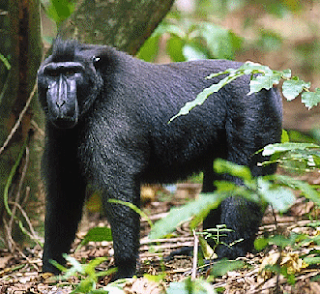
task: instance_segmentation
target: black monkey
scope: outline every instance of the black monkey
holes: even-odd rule
[[[39,98],[46,115],[46,140],[43,158],[43,174],[47,193],[46,202],[45,241],[43,260],[43,271],[58,273],[57,269],[50,263],[51,259],[64,264],[62,254],[69,252],[82,212],[86,187],[89,184],[101,193],[113,234],[115,263],[118,268],[117,278],[130,277],[135,274],[139,243],[139,215],[129,208],[118,204],[111,204],[107,199],[117,199],[130,202],[139,206],[140,183],[168,183],[182,179],[195,172],[204,171],[203,192],[214,191],[213,181],[218,178],[213,171],[213,162],[216,157],[224,158],[238,164],[249,166],[254,176],[269,174],[275,172],[275,166],[260,167],[256,163],[262,160],[261,155],[253,154],[267,144],[280,141],[281,133],[282,109],[280,96],[275,89],[249,95],[249,77],[239,78],[208,98],[204,104],[192,110],[188,115],[179,117],[169,124],[169,119],[176,114],[187,101],[191,101],[206,87],[219,81],[220,77],[209,80],[204,78],[211,73],[240,67],[241,63],[222,60],[207,60],[157,65],[143,62],[107,46],[88,45],[57,39],[54,45],[52,54],[42,64],[38,73]],[[244,241],[230,247],[221,247],[218,251],[218,256],[233,258],[243,255],[250,251],[262,217],[262,212],[258,205],[231,196],[223,202],[218,210],[211,212],[204,222],[204,229],[222,223],[235,230],[225,238],[226,244],[243,237]],[[229,178],[236,182],[240,180]]]

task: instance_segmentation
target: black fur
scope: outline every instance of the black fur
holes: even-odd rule
[[[242,63],[222,60],[209,60],[157,65],[143,62],[109,47],[79,44],[74,41],[57,40],[53,49],[53,54],[44,61],[39,70],[38,76],[39,98],[47,117],[45,150],[43,158],[43,174],[47,191],[43,271],[58,272],[49,262],[50,258],[64,264],[62,253],[68,253],[81,217],[86,187],[88,183],[102,194],[105,208],[112,230],[114,242],[115,262],[118,269],[117,278],[130,277],[135,273],[139,244],[139,216],[128,207],[107,202],[112,198],[131,202],[139,206],[140,183],[170,183],[186,177],[195,172],[204,171],[203,192],[214,191],[213,181],[217,178],[212,169],[214,159],[220,157],[242,165],[249,166],[254,176],[274,173],[275,166],[261,167],[256,164],[263,159],[253,153],[270,143],[280,142],[281,133],[282,109],[280,98],[275,88],[248,96],[249,88],[249,77],[239,78],[208,98],[204,104],[192,110],[188,115],[179,117],[169,124],[169,119],[176,114],[185,103],[192,100],[205,88],[218,81],[220,77],[209,80],[204,79],[208,74],[231,68],[238,68]],[[234,258],[250,251],[263,214],[257,205],[235,197],[226,199],[217,211],[212,211],[204,222],[205,229],[222,222],[235,231],[225,238],[226,243],[242,238],[245,240],[230,248],[222,247],[217,251],[220,257]]]

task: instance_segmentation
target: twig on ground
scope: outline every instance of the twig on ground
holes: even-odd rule
[[[191,279],[194,280],[196,279],[197,268],[198,252],[199,241],[198,237],[193,229],[194,242],[193,251],[193,264],[192,268]]]

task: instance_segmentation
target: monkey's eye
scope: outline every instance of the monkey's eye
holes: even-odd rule
[[[48,75],[51,75],[49,76],[55,77],[59,75],[60,74],[56,71],[52,70],[50,71],[48,71]]]
[[[65,74],[67,76],[71,76],[75,74],[75,71],[71,69],[70,69],[66,71]]]

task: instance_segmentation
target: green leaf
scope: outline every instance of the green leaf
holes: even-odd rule
[[[282,37],[279,34],[272,30],[260,29],[259,35],[259,40],[257,41],[257,45],[263,49],[266,50],[275,51],[281,48],[283,41]]]
[[[186,61],[185,57],[183,53],[183,48],[185,44],[185,41],[179,37],[175,35],[171,35],[170,39],[167,41],[167,45],[166,50],[168,54],[173,62],[181,62]]]
[[[203,254],[205,259],[214,259],[218,257],[213,250],[206,240],[201,236],[199,236],[199,243]]]
[[[305,82],[297,77],[293,77],[291,78],[293,79],[284,81],[282,87],[282,92],[285,98],[289,101],[293,100],[294,99],[306,88],[310,88],[311,84],[310,82],[308,83]]]
[[[111,229],[106,227],[96,227],[89,230],[84,238],[81,243],[81,245],[85,245],[89,243],[87,242],[93,242],[112,241],[112,236]]]
[[[286,130],[282,129],[281,139],[281,143],[288,143],[290,141],[288,133]]]
[[[256,93],[264,89],[268,90],[278,84],[281,78],[281,74],[280,73],[275,71],[270,71],[272,72],[267,72],[263,75],[259,75],[251,80],[250,85],[250,92],[247,94],[249,95],[253,93]]]
[[[183,51],[183,55],[187,61],[193,60],[206,59],[208,58],[204,51],[197,47],[198,46],[194,46],[191,44],[186,44],[183,48],[182,53]]]
[[[277,186],[279,185],[274,185],[260,177],[258,179],[259,190],[260,194],[264,199],[264,200],[270,204],[276,209],[281,212],[285,212],[286,211],[295,203],[296,199],[293,193],[288,188]]]
[[[216,159],[214,162],[214,168],[215,172],[220,173],[227,173],[233,176],[238,177],[244,180],[250,181],[252,178],[251,172],[249,168],[247,166],[239,165],[236,164],[222,159]]]
[[[150,62],[154,61],[154,60],[158,53],[159,49],[159,40],[160,36],[158,35],[154,36],[152,36],[147,40],[139,51],[138,55],[138,59],[139,58],[145,61]]]
[[[107,290],[97,289],[99,290],[93,290],[90,292],[88,293],[91,294],[111,294],[109,293],[116,294],[125,294],[124,290],[121,290],[117,288],[116,291],[112,292]]]
[[[262,154],[264,156],[268,156],[272,155],[276,153],[282,152],[286,152],[290,151],[292,152],[298,150],[305,150],[311,148],[319,148],[319,146],[315,144],[309,143],[292,143],[288,142],[286,143],[280,143],[270,144],[264,147]]]
[[[227,195],[220,194],[215,193],[205,194],[200,195],[199,199],[191,202],[181,207],[171,209],[168,215],[164,218],[156,222],[152,228],[149,237],[151,239],[155,239],[160,238],[172,232],[182,223],[188,220],[192,217],[200,213],[205,210],[209,212],[212,208],[213,209],[217,208],[220,203],[223,199],[227,197]]]
[[[318,205],[319,207],[320,203],[320,197],[318,192],[311,186],[307,183],[293,178],[291,177],[280,175],[274,175],[273,177],[281,182],[291,188],[300,190],[304,195],[307,198]]]
[[[282,77],[286,79],[292,78],[291,77],[291,70],[290,69],[286,69],[282,71]]]
[[[302,103],[304,103],[307,108],[310,109],[315,106],[317,106],[320,101],[320,88],[316,88],[316,91],[314,92],[305,92],[302,94],[301,99]]]
[[[146,219],[150,227],[154,226],[148,215],[135,205],[133,203],[120,200],[114,199],[109,199],[110,204],[111,203],[114,203],[126,206],[133,210],[134,211],[141,216],[141,217]]]
[[[270,241],[266,238],[259,238],[255,239],[254,243],[254,247],[257,251],[261,251],[262,250],[267,246],[268,246],[269,242]]]
[[[59,27],[60,23],[69,17],[70,17],[73,12],[75,8],[75,3],[72,2],[74,1],[68,0],[50,0],[50,5],[47,10],[47,12],[48,16],[56,22]]]
[[[243,70],[245,74],[256,74],[260,73],[261,74],[265,74],[267,73],[272,74],[272,71],[268,66],[262,65],[261,64],[249,61],[245,62],[239,69],[241,69]]]
[[[169,25],[163,25],[161,26],[161,30],[158,30],[158,33],[161,34],[168,33],[172,35],[175,35],[181,39],[186,39],[187,36],[184,30],[179,26],[171,24],[167,24]]]
[[[236,270],[241,269],[247,264],[244,261],[240,260],[222,260],[217,262],[211,267],[210,271],[210,275],[216,277],[222,276],[226,274],[227,272]]]
[[[108,259],[105,257],[96,257],[87,264],[84,266],[85,270],[85,273],[91,275],[95,275],[95,268],[102,263]]]
[[[202,279],[197,279],[193,281],[189,278],[186,279],[180,282],[171,282],[169,286],[166,290],[166,294],[215,294],[217,293],[214,289],[211,284],[206,281]]]
[[[202,23],[199,27],[199,32],[206,41],[208,48],[210,52],[214,58],[223,59],[233,59],[234,55],[236,49],[240,48],[242,43],[242,39],[234,34],[234,33],[224,28],[214,24],[210,23]]]
[[[171,122],[179,116],[188,114],[194,107],[202,105],[208,97],[209,96],[214,93],[218,92],[222,87],[229,83],[233,80],[242,75],[240,74],[236,75],[232,75],[228,76],[221,80],[220,80],[218,84],[214,84],[209,87],[210,88],[205,88],[202,92],[198,94],[196,98],[192,101],[188,102],[180,109],[179,113],[172,117],[169,121],[169,123]],[[210,78],[214,75],[211,75],[207,78]],[[222,73],[219,73],[215,75],[218,75]]]
[[[318,256],[312,257],[306,256],[308,257],[303,258],[303,261],[309,265],[311,265],[320,264],[320,257]]]
[[[269,244],[272,244],[278,246],[282,248],[286,248],[285,247],[293,244],[291,239],[285,237],[285,236],[280,235],[276,235],[269,238],[268,239]]]

